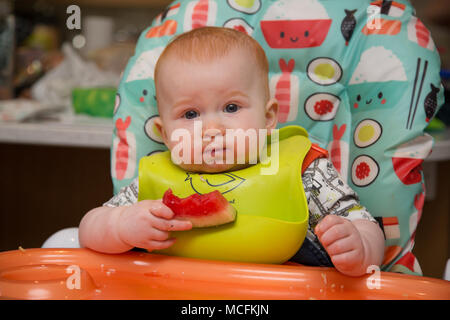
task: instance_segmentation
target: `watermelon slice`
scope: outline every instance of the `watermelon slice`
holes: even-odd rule
[[[193,228],[216,226],[234,221],[236,217],[236,211],[235,209],[218,190],[202,195],[198,194],[194,194],[186,198],[180,198],[173,194],[172,190],[168,189],[164,194],[163,199],[163,203],[169,207],[175,213],[174,218],[180,220],[188,220],[192,222]]]

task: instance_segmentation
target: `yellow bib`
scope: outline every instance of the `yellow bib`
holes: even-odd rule
[[[170,248],[156,252],[171,255],[204,259],[262,263],[282,263],[290,259],[298,250],[302,244],[306,234],[308,219],[308,207],[302,183],[301,172],[302,162],[311,146],[305,130],[297,126],[287,126],[279,130],[279,165],[276,174],[261,174],[262,170],[270,167],[272,163],[266,164],[258,163],[247,168],[230,172],[210,174],[204,173],[188,173],[172,163],[169,151],[142,158],[139,164],[139,201],[147,199],[161,199],[165,191],[171,187],[175,195],[184,198],[196,192],[202,194],[218,189],[223,195],[237,210],[237,217],[235,222],[216,227],[194,229],[189,231],[171,232],[177,240]],[[268,138],[267,152],[270,156],[272,150],[276,150]],[[270,161],[276,161],[273,154]]]

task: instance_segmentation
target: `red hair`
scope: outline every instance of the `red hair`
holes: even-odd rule
[[[208,62],[227,55],[232,50],[239,49],[248,51],[256,63],[267,85],[268,91],[268,61],[265,53],[263,49],[257,41],[243,32],[228,28],[220,27],[201,27],[181,34],[173,38],[161,54],[156,64],[154,73],[155,85],[159,76],[159,70],[161,66],[167,58],[173,55],[185,61]]]

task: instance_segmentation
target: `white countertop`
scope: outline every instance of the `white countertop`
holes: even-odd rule
[[[4,122],[0,123],[0,142],[8,143],[48,145],[84,147],[103,148],[109,149],[111,145],[113,128],[113,120],[106,118],[94,118],[79,116],[75,116],[73,119],[60,122],[52,120],[36,122],[14,123],[16,122]]]
[[[27,122],[23,123],[5,122],[0,123],[0,142],[10,143],[48,145],[88,147],[109,149],[111,145],[113,126],[113,119],[79,116],[74,116],[71,120],[59,121],[50,120],[37,122]],[[432,134],[435,139],[433,150],[431,154],[425,161],[442,161],[450,159],[450,128],[447,128],[445,132]]]

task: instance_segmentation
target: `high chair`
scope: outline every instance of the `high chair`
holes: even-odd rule
[[[141,35],[135,52],[123,74],[116,98],[114,119],[115,127],[111,153],[111,171],[115,193],[137,176],[139,158],[166,149],[152,121],[157,115],[153,77],[154,66],[164,47],[173,36],[200,26],[224,26],[245,32],[255,38],[265,50],[269,61],[269,77],[271,93],[280,104],[279,127],[296,124],[306,129],[312,142],[329,151],[330,159],[343,178],[358,194],[361,202],[381,224],[386,238],[386,251],[382,269],[421,275],[420,267],[412,252],[416,228],[421,216],[425,193],[421,164],[431,151],[433,142],[431,136],[424,134],[424,129],[443,103],[443,88],[439,77],[440,59],[430,34],[415,13],[408,1],[305,1],[301,0],[255,1],[175,1],[165,9]]]
[[[202,26],[222,26],[239,30],[253,36],[265,50],[269,61],[269,77],[271,93],[280,104],[279,128],[289,125],[299,125],[307,130],[311,141],[328,150],[330,159],[342,177],[358,194],[361,202],[378,221],[385,235],[385,256],[381,270],[421,276],[419,263],[412,253],[417,225],[420,220],[425,197],[424,182],[421,164],[431,151],[433,143],[432,137],[424,133],[424,129],[443,103],[443,89],[439,75],[440,59],[430,33],[417,16],[409,1],[372,1],[350,0],[340,1],[298,0],[250,1],[178,0],[169,5],[140,36],[135,52],[123,73],[116,97],[114,112],[114,128],[111,150],[111,172],[115,194],[137,177],[139,160],[144,156],[167,150],[154,124],[154,118],[158,116],[153,78],[154,66],[160,54],[171,38],[183,32]],[[65,247],[61,244],[49,247]]]

